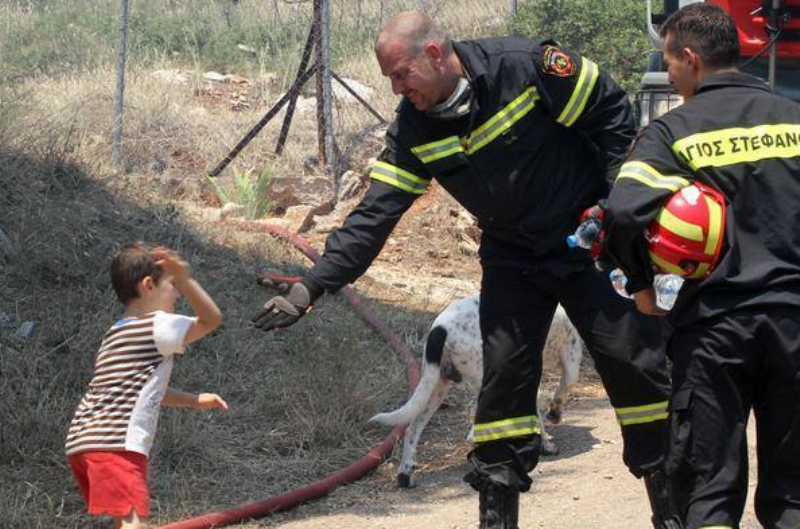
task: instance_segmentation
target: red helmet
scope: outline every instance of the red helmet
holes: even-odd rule
[[[654,265],[663,272],[675,274],[690,279],[698,279],[706,277],[714,268],[720,255],[725,229],[726,208],[725,201],[720,193],[700,183],[696,182],[674,193],[645,231],[650,257]]]

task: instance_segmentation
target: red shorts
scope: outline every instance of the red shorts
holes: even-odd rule
[[[95,515],[128,516],[134,508],[138,516],[145,517],[149,515],[149,495],[147,481],[147,457],[138,453],[126,451],[100,451],[98,452],[84,452],[72,455],[67,458],[88,507],[88,513]]]

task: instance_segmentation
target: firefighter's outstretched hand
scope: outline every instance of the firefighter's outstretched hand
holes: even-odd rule
[[[302,283],[298,282],[291,285],[283,295],[276,296],[267,301],[261,311],[253,317],[251,321],[256,328],[266,331],[288,327],[293,324],[309,311],[312,302],[309,290]]]

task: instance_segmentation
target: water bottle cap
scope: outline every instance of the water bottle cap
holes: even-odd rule
[[[569,248],[574,248],[578,246],[578,237],[575,235],[569,235],[566,240],[567,244]]]

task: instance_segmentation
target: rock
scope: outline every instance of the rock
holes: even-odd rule
[[[1,228],[0,231],[0,252],[5,255],[8,260],[14,257],[16,253],[13,244],[10,239]]]
[[[479,245],[471,239],[463,239],[458,244],[458,249],[461,254],[468,256],[476,256],[478,253]]]
[[[336,200],[332,182],[328,178],[311,176],[299,177],[272,175],[268,193],[271,209],[279,213],[285,212],[289,207],[299,205],[307,205],[312,206],[314,215],[326,215],[333,210]]]
[[[355,171],[350,170],[342,174],[338,194],[338,200],[346,200],[357,196],[366,185],[368,179],[364,175],[360,174]]]
[[[238,204],[232,202],[228,202],[221,208],[220,213],[220,218],[225,220],[229,219],[238,218],[243,217],[245,208]]]
[[[152,72],[151,75],[161,81],[168,84],[183,85],[189,83],[189,76],[186,75],[177,70],[169,69],[160,69]]]
[[[223,80],[227,83],[238,84],[251,84],[251,81],[242,76],[235,74],[228,74],[223,76]]]
[[[314,223],[314,207],[306,205],[300,205],[288,207],[283,218],[290,222],[288,230],[294,233],[302,233],[308,230]]]
[[[317,106],[317,101],[316,97],[305,97],[301,96],[297,98],[296,108],[296,112],[301,113],[299,114],[316,112]]]
[[[366,101],[370,101],[374,90],[352,79],[342,78],[343,81],[361,98]],[[358,100],[345,88],[338,81],[334,80],[332,84],[334,98],[346,103],[358,103]]]
[[[226,76],[220,73],[212,71],[207,72],[203,73],[202,78],[203,80],[208,81],[214,83],[224,83]]]
[[[16,336],[21,339],[28,340],[32,335],[35,325],[34,321],[24,321],[20,326],[16,332]]]

